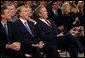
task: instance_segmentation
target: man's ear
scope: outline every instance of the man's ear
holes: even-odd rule
[[[1,14],[1,18],[5,17],[3,16],[5,15]]]
[[[39,13],[39,16],[41,16],[41,13]]]

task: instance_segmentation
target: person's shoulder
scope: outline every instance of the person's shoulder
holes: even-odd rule
[[[14,23],[10,21],[6,22],[11,24]]]
[[[15,23],[10,21],[6,22],[9,24],[7,25],[13,29],[15,28]]]
[[[51,19],[48,19],[49,21],[54,23],[55,22]]]
[[[15,21],[14,24],[21,22],[20,21],[20,19],[19,19]]]
[[[14,22],[8,21],[7,24],[12,25],[14,25]]]
[[[43,20],[42,22],[39,18],[37,21],[37,24],[39,24],[43,23]]]

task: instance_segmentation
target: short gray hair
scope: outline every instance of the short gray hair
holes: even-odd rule
[[[39,16],[41,9],[42,8],[46,7],[44,6],[39,5],[38,8],[35,9],[35,12],[36,16]]]

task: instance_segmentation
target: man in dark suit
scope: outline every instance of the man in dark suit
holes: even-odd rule
[[[47,19],[48,18],[47,11],[45,7],[40,7],[38,11],[40,12],[38,14],[39,14],[39,18],[37,22],[36,27],[37,27],[38,33],[40,37],[45,44],[45,46],[43,48],[44,52],[47,54],[46,56],[48,56],[48,57],[58,57],[58,52],[57,52],[57,48],[59,48],[58,46],[59,46],[59,41],[61,41],[60,43],[62,44],[62,45],[60,45],[61,46],[63,45],[64,47],[66,46],[68,47],[68,50],[67,51],[70,53],[70,57],[77,57],[78,56],[78,53],[77,50],[74,44],[71,44],[72,42],[70,42],[71,39],[69,39],[69,37],[66,38],[64,37],[63,39],[61,39],[60,40],[57,38],[57,32],[59,31],[57,30],[56,25],[54,24],[54,22],[52,22],[52,21]],[[65,46],[63,44],[66,44]],[[67,44],[69,45],[67,46]],[[65,39],[64,38],[65,38]],[[67,38],[68,38],[68,39]],[[58,45],[58,46],[57,45]]]
[[[38,15],[39,13],[39,18],[36,25],[38,33],[38,35],[39,35],[41,40],[45,43],[45,45],[42,50],[45,54],[46,52],[46,57],[59,57],[59,55],[57,49],[57,36],[56,38],[57,34],[56,36],[57,33],[56,26],[51,20],[47,20],[48,15],[47,17],[47,11],[45,7],[41,7],[36,11],[39,11]]]
[[[63,23],[63,18],[61,17],[63,17],[61,8],[58,7],[61,6],[57,3],[61,1],[55,1],[51,3],[50,7],[47,8],[48,14],[48,18],[52,20],[52,22],[53,20],[55,24],[58,25]]]
[[[16,31],[15,26],[13,23],[8,21],[8,20],[11,15],[11,14],[7,8],[8,7],[2,7],[1,10],[1,24],[0,22],[1,26],[1,57],[20,57],[21,56],[20,49],[21,44],[18,39],[16,35]]]
[[[34,24],[33,22],[28,21],[30,17],[31,12],[29,11],[32,9],[26,6],[21,6],[18,11],[19,17],[19,18],[15,23],[17,27],[17,30],[19,34],[19,37],[21,41],[22,46],[21,49],[23,54],[30,53],[31,53],[33,57],[40,57],[41,55],[41,53],[40,48],[41,48],[44,46],[41,44],[42,40],[41,42],[37,35],[37,33],[35,29]]]

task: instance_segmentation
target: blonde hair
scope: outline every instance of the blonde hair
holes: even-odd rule
[[[63,13],[66,12],[67,5],[71,5],[67,2],[65,2],[62,6],[62,11]]]

